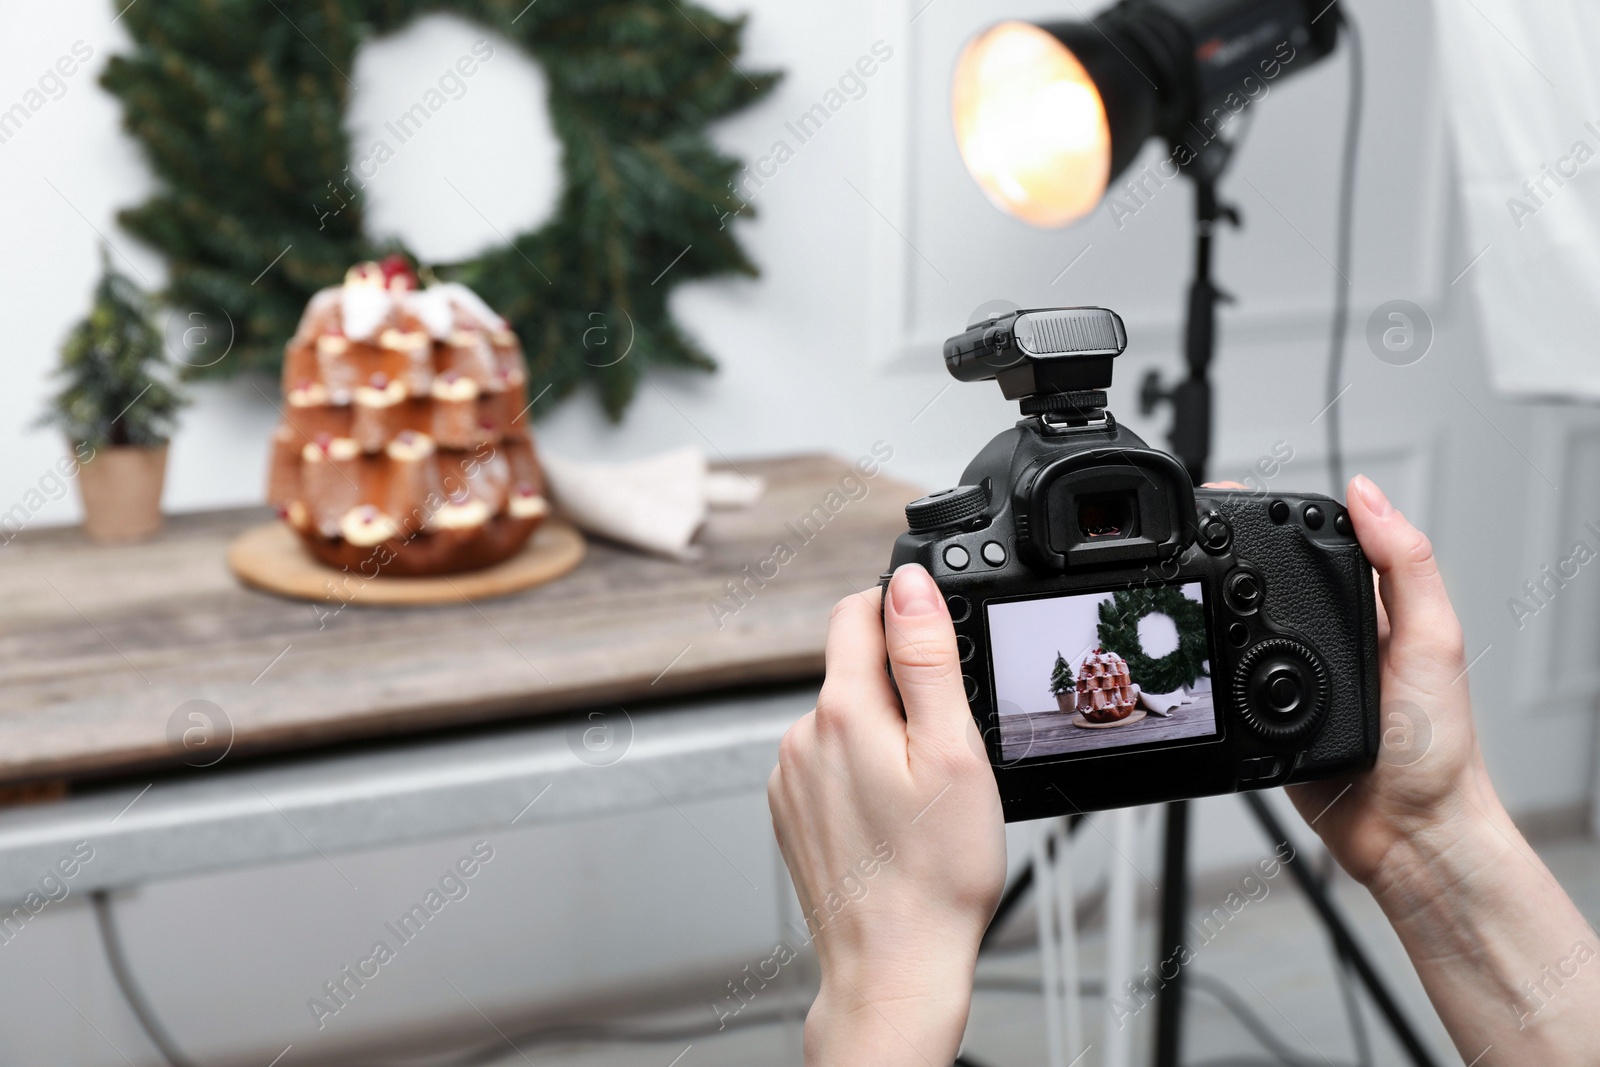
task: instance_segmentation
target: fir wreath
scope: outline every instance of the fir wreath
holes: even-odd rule
[[[1102,648],[1120,655],[1128,663],[1130,679],[1148,693],[1168,693],[1193,684],[1196,679],[1207,674],[1205,662],[1209,655],[1203,606],[1172,585],[1121,589],[1099,607],[1098,637]],[[1178,636],[1178,648],[1157,660],[1145,654],[1138,632],[1138,623],[1149,614],[1163,614],[1173,619]]]
[[[292,4],[275,0],[164,0],[126,7],[122,17],[136,48],[111,60],[101,83],[125,105],[124,126],[141,142],[159,185],[151,199],[118,215],[123,227],[167,256],[170,280],[164,296],[173,307],[223,312],[232,325],[232,358],[186,373],[210,377],[244,370],[275,371],[307,299],[319,288],[339,282],[349,264],[403,249],[375,244],[363,231],[361,191],[344,122],[354,56],[363,43],[401,28],[423,13],[449,12],[466,17],[518,44],[545,69],[553,128],[561,141],[564,184],[555,216],[540,228],[465,262],[434,267],[439,276],[464,281],[513,322],[523,342],[543,410],[583,382],[592,385],[611,418],[619,419],[649,365],[711,371],[714,362],[671,321],[666,302],[675,284],[716,275],[758,273],[726,226],[729,217],[749,210],[730,187],[740,163],[711,145],[704,127],[766,95],[779,75],[742,71],[737,64],[744,19],[723,19],[685,0],[325,0]],[[611,336],[603,350],[584,345],[598,324]],[[628,358],[612,357],[631,338]],[[333,193],[345,204],[330,215]]]

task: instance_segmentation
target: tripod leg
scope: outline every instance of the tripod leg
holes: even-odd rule
[[[1170,957],[1175,972],[1169,980],[1164,972],[1160,975],[1164,981],[1157,994],[1157,1026],[1154,1059],[1154,1067],[1178,1067],[1180,1062],[1183,996],[1185,975],[1176,949],[1186,940],[1186,916],[1188,908],[1188,870],[1189,810],[1187,801],[1175,801],[1166,805],[1160,924],[1160,938],[1157,946],[1158,958],[1164,963]]]
[[[1421,1039],[1353,934],[1344,918],[1320,884],[1304,858],[1291,851],[1290,858],[1284,862],[1334,940],[1347,957],[1393,1033],[1416,1067],[1438,1067],[1438,1063]],[[1249,791],[1242,796],[1274,845],[1288,844],[1289,840],[1282,825],[1259,793]]]

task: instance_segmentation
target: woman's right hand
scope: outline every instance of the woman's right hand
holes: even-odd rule
[[[1289,789],[1298,808],[1345,870],[1368,887],[1391,922],[1464,1062],[1490,1067],[1592,1064],[1600,1010],[1600,969],[1584,965],[1600,955],[1593,930],[1519,832],[1492,789],[1472,723],[1462,631],[1450,604],[1428,539],[1407,521],[1368,478],[1356,477],[1349,486],[1348,507],[1356,535],[1379,580],[1381,749],[1374,769],[1348,779],[1305,784]]]
[[[1380,877],[1402,877],[1411,857],[1423,857],[1501,810],[1488,780],[1472,722],[1462,630],[1452,608],[1428,538],[1415,528],[1369,479],[1358,475],[1348,486],[1347,505],[1357,538],[1378,577],[1381,747],[1376,767],[1355,777],[1299,785],[1288,790],[1294,803],[1347,873],[1371,888]]]

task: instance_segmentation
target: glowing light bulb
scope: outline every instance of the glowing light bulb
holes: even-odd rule
[[[1099,92],[1076,56],[1049,32],[1024,22],[1010,21],[995,25],[968,44],[958,61],[952,92],[954,127],[959,148],[967,168],[991,201],[1004,211],[1039,227],[1061,227],[1082,218],[1098,204],[1109,180],[1111,145],[1109,126]]]

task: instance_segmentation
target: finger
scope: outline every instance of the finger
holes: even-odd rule
[[[825,645],[825,688],[836,682],[839,690],[846,690],[859,697],[893,705],[892,691],[884,668],[886,653],[881,606],[881,590],[877,586],[844,598],[836,604],[830,617]]]
[[[1248,488],[1241,483],[1233,481],[1224,481],[1222,482],[1210,482],[1204,483],[1203,488],[1219,488],[1241,490]]]
[[[906,564],[894,572],[884,613],[885,636],[889,658],[905,710],[908,736],[962,742],[972,719],[961,674],[954,630],[943,596],[926,569],[917,564]]]
[[[1393,507],[1381,490],[1369,479],[1359,475],[1348,485],[1347,504],[1359,543],[1379,577],[1380,597],[1390,625],[1391,641],[1419,642],[1446,648],[1460,645],[1460,628],[1444,586],[1430,541]]]
[[[881,591],[877,587],[842,599],[832,611],[825,646],[825,677],[818,699],[816,714],[817,727],[825,736],[863,726],[889,728],[899,735],[903,746],[904,729],[885,667],[886,654],[883,619],[880,609]]]

